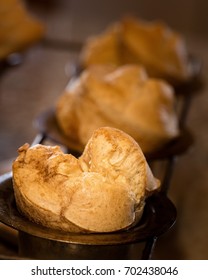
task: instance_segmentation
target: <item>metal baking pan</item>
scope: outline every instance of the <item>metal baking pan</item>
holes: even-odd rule
[[[19,233],[19,257],[23,258],[40,259],[132,259],[131,255],[133,251],[137,250],[136,255],[141,255],[141,250],[140,245],[144,244],[152,238],[156,238],[165,233],[172,227],[175,222],[177,214],[175,206],[164,194],[160,193],[155,194],[147,199],[142,218],[138,224],[129,229],[110,233],[69,233],[44,227],[38,224],[32,222],[20,214],[16,206],[13,189],[11,173],[0,178],[0,222],[18,231]]]

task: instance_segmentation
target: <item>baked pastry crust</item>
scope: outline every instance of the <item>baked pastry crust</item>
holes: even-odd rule
[[[189,60],[186,44],[184,38],[178,33],[174,31],[164,23],[160,21],[155,21],[149,22],[132,17],[127,17],[110,26],[102,33],[97,36],[92,36],[87,39],[80,56],[81,63],[85,68],[93,64],[105,64],[107,63],[119,65],[134,63],[142,64],[146,69],[149,75],[153,77],[157,77],[165,79],[174,84],[175,83],[186,81],[192,77],[193,70]]]
[[[53,147],[49,146],[38,145],[31,147],[27,144],[19,148],[19,155],[13,164],[13,180],[14,192],[17,206],[21,213],[31,220],[45,226],[71,232],[87,231],[98,232],[110,232],[130,227],[140,219],[144,208],[146,196],[159,188],[159,181],[153,177],[152,173],[139,146],[130,136],[119,130],[108,127],[104,127],[95,131],[92,137],[86,146],[82,156],[78,159],[69,154],[64,154],[58,146]]]
[[[12,53],[16,52],[20,52],[24,50],[41,39],[44,35],[45,29],[42,23],[36,19],[32,17],[26,9],[22,1],[20,0],[2,0],[0,6],[0,43],[1,41],[0,48],[0,60],[5,58]]]
[[[149,79],[144,69],[137,65],[126,65],[118,68],[108,65],[90,66],[81,75],[81,76],[67,86],[65,92],[58,100],[56,110],[56,115],[59,126],[65,135],[71,140],[78,142],[84,147],[95,129],[104,126],[109,126],[118,128],[124,131],[133,137],[139,144],[144,153],[151,153],[159,149],[170,140],[179,135],[178,121],[175,109],[175,98],[173,88],[164,81],[155,79]]]

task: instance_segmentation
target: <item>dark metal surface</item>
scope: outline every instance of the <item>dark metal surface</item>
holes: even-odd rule
[[[1,74],[5,71],[9,70],[12,67],[18,66],[22,63],[23,59],[23,55],[20,53],[12,53],[2,60],[0,60],[0,74]]]
[[[140,222],[136,225],[128,230],[121,231],[110,233],[92,233],[88,234],[76,233],[68,233],[46,228],[30,221],[21,215],[16,208],[15,200],[13,190],[11,174],[8,174],[0,183],[0,221],[13,228],[19,231],[24,232],[30,235],[50,240],[73,244],[98,245],[108,245],[125,244],[143,241],[148,239],[154,236],[158,236],[166,232],[174,223],[176,219],[176,209],[170,200],[165,196],[159,193],[148,198],[145,207],[143,216]]]
[[[87,260],[106,259],[110,260],[117,259],[141,259],[143,249],[145,242],[141,242],[136,244],[127,244],[101,245],[94,245],[70,243],[62,242],[33,236],[24,232],[19,232],[19,257],[29,258],[36,259],[57,259],[61,260],[66,259],[78,260],[82,259]],[[138,247],[138,244],[142,246]]]
[[[181,83],[174,85],[174,87],[176,94],[183,95],[193,95],[198,94],[204,85],[203,79],[201,75],[202,65],[202,63],[200,59],[193,54],[190,54],[189,58],[190,64],[193,70],[193,71],[192,75],[190,79]]]

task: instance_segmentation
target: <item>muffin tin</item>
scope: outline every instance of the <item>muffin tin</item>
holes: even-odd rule
[[[156,193],[147,199],[142,218],[139,223],[127,230],[122,230],[110,233],[69,233],[47,228],[32,222],[20,214],[16,206],[13,189],[11,172],[3,176],[0,180],[0,221],[6,225],[11,227],[19,232],[19,257],[41,259],[84,259],[88,258],[93,259],[119,259],[132,258],[132,244],[143,243],[144,248],[136,253],[143,258],[148,257],[144,254],[145,244],[163,234],[172,227],[176,219],[176,209],[172,202],[162,193]]]

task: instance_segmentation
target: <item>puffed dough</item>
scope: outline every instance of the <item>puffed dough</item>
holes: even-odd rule
[[[118,66],[124,64],[135,63],[143,65],[146,69],[149,75],[153,77],[157,77],[165,79],[174,84],[188,80],[192,77],[194,69],[190,62],[188,52],[184,38],[178,33],[174,31],[164,23],[160,21],[155,21],[149,22],[132,17],[126,17],[110,26],[101,34],[89,37],[84,44],[80,57],[81,64],[85,68],[90,65],[99,64],[113,64]]]
[[[158,189],[160,182],[153,175],[138,144],[127,134],[117,129],[108,127],[103,127],[95,131],[85,148],[82,156],[78,159],[69,154],[64,154],[58,146],[50,146],[38,145],[31,147],[27,144],[19,148],[19,155],[13,164],[13,183],[16,202],[19,211],[29,219],[44,226],[70,232],[83,232],[87,231],[94,232],[108,232],[115,231],[127,228],[138,222],[142,215],[146,197],[154,191]]]
[[[27,10],[22,0],[0,0],[0,43],[1,41],[0,48],[0,59],[4,59],[11,54],[16,52],[20,52],[24,50],[43,38],[45,31],[43,24],[38,20],[33,17]]]
[[[65,91],[58,100],[56,110],[56,116],[58,124],[62,132],[70,141],[74,141],[80,143],[80,147],[84,147],[90,138],[94,130],[103,126],[111,126],[123,130],[134,138],[139,144],[145,154],[154,152],[162,147],[168,142],[179,135],[178,120],[175,109],[175,97],[173,88],[167,82],[157,79],[150,79],[143,67],[136,65],[127,65],[116,68],[115,66],[105,65],[90,66],[74,81],[69,83]]]

